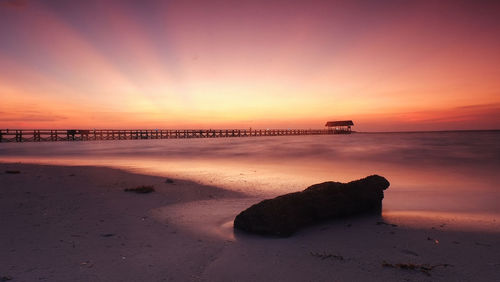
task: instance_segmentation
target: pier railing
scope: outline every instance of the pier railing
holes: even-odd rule
[[[59,129],[55,130],[39,129],[0,129],[0,142],[35,142],[58,141],[81,141],[104,140],[127,140],[150,139],[168,139],[191,138],[218,138],[241,137],[266,136],[314,135],[337,134],[346,133],[328,129],[233,129],[225,129],[177,130],[149,129],[139,130],[114,130],[110,129],[92,130],[83,130],[79,129],[63,130]]]

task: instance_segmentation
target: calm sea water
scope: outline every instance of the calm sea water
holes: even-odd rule
[[[500,131],[483,131],[477,132],[380,133],[360,133],[349,135],[314,136],[253,137],[243,138],[115,141],[85,142],[0,143],[0,162],[16,161],[73,165],[101,165],[123,168],[137,172],[189,179],[202,183],[239,191],[260,197],[274,196],[281,193],[301,190],[312,184],[328,180],[348,181],[374,174],[385,176],[391,183],[384,200],[384,211],[405,211],[475,213],[500,215]]]

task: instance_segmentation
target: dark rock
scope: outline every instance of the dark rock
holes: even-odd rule
[[[169,178],[168,178],[165,180],[165,183],[171,184],[175,182],[171,179]]]
[[[18,174],[21,172],[17,170],[6,170],[5,173],[8,174]]]
[[[372,213],[381,214],[383,191],[391,185],[385,178],[377,175],[373,175],[365,178],[347,183],[328,182],[312,185],[303,191],[287,194],[263,201],[250,207],[237,215],[234,221],[234,228],[253,233],[286,237],[291,235],[299,229],[306,226],[329,219],[342,217],[364,213]]]

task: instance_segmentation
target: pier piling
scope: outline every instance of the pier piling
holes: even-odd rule
[[[65,130],[57,129],[0,129],[0,143],[11,142],[35,142],[76,141],[121,140],[174,139],[183,138],[219,138],[242,137],[281,136],[304,135],[327,135],[336,134],[335,131],[324,129],[234,129],[222,129],[212,130],[214,129],[178,130],[140,129],[124,130],[102,129],[87,130],[73,129]]]

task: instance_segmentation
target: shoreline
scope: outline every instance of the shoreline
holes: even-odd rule
[[[174,179],[174,183],[166,183],[166,177],[137,174],[118,169],[104,167],[41,165],[17,163],[0,163],[0,214],[2,225],[0,240],[3,257],[0,266],[0,277],[10,277],[15,281],[234,281],[272,280],[277,281],[362,281],[491,281],[500,275],[500,230],[495,230],[497,225],[487,230],[462,230],[452,227],[456,221],[437,218],[430,220],[423,218],[418,228],[404,224],[406,219],[396,214],[389,217],[364,216],[327,222],[307,228],[288,238],[282,239],[256,236],[232,231],[232,220],[236,214],[262,198],[246,194],[184,180]],[[437,265],[445,264],[450,266],[433,268],[428,275],[420,271],[383,267],[384,261],[391,264],[404,263]],[[124,192],[124,188],[131,188],[140,185],[154,185],[156,192],[144,195]],[[18,170],[20,174],[6,174],[5,170]]]

